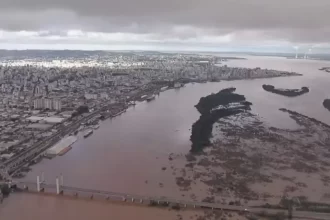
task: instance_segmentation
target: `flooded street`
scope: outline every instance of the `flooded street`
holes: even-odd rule
[[[248,57],[248,60],[237,60],[227,62],[228,66],[256,68],[254,67],[298,72],[304,76],[266,79],[224,81],[216,83],[190,84],[179,90],[169,90],[162,93],[152,102],[139,103],[134,107],[129,108],[127,112],[116,118],[102,122],[99,129],[94,131],[93,135],[85,139],[82,137],[73,145],[73,149],[63,156],[50,160],[44,159],[38,164],[34,166],[24,179],[30,181],[36,181],[36,176],[44,172],[47,183],[55,184],[55,178],[62,174],[64,178],[64,185],[86,188],[153,196],[162,196],[182,198],[182,194],[187,196],[192,192],[181,192],[175,181],[172,171],[170,154],[184,155],[189,152],[191,143],[190,138],[192,124],[199,118],[199,114],[195,107],[200,98],[228,87],[235,87],[238,94],[245,95],[247,101],[253,102],[252,112],[259,115],[264,121],[275,127],[292,129],[297,127],[296,123],[287,115],[277,109],[286,108],[317,119],[330,125],[330,113],[322,105],[323,100],[330,97],[330,73],[322,72],[317,69],[329,65],[327,61],[293,60],[282,58],[254,57]],[[42,206],[42,213],[54,213],[50,220],[63,218],[63,210],[70,214],[72,219],[89,219],[76,216],[75,209],[89,209],[116,219],[125,219],[125,217],[112,215],[112,211],[98,206],[87,202],[78,202],[73,205],[77,208],[65,209],[67,203],[71,201],[53,198],[43,198],[36,196],[24,195],[14,196],[7,199],[7,213],[3,219],[20,219],[18,215],[24,216],[24,212],[9,214],[14,206],[25,207],[24,203],[29,203],[29,209],[40,209],[39,205],[43,205],[44,201],[52,205]],[[294,98],[290,98],[266,92],[262,89],[262,84],[270,84],[280,88],[300,88],[304,86],[310,87],[310,93]],[[161,214],[154,213],[158,220]],[[153,216],[149,216],[141,219],[146,219]]]

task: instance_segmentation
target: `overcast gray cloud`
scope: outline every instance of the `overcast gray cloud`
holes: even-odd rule
[[[128,43],[141,44],[154,43],[152,44],[176,43],[180,42],[188,44],[201,46],[210,44],[217,45],[242,45],[246,46],[259,44],[264,45],[281,45],[288,46],[308,44],[321,46],[330,44],[330,0],[202,0],[119,0],[33,0],[0,0],[0,28],[3,32],[0,42],[15,43],[34,43],[38,41],[45,43],[57,42],[70,44],[74,41],[80,44],[94,44],[98,41],[102,44],[108,44],[128,41]]]

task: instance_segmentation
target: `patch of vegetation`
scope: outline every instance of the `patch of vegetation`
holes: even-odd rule
[[[11,191],[10,186],[9,188],[8,184],[3,184],[1,185],[0,186],[0,190],[2,194],[6,197],[9,196],[9,195]]]
[[[173,204],[171,208],[174,210],[180,210],[181,208],[179,204],[174,204],[174,206]]]
[[[149,206],[155,206],[153,207],[157,206],[168,207],[169,205],[169,203],[167,202],[160,202],[158,203],[157,201],[151,200],[150,199]]]
[[[306,211],[319,212],[330,213],[330,204],[317,202],[312,202],[307,200],[307,199],[302,201],[301,200],[300,206],[295,210]]]
[[[72,113],[72,117],[75,117],[81,115],[85,113],[88,113],[89,111],[89,110],[88,106],[79,106],[76,110],[76,111]]]
[[[264,217],[266,217],[271,220],[286,220],[287,218],[287,217],[284,212],[279,212],[275,214],[268,213],[264,211],[264,212],[259,213],[259,216]]]
[[[323,103],[323,106],[330,111],[330,99],[325,99]]]
[[[192,143],[191,152],[194,153],[200,152],[204,147],[210,145],[210,139],[212,135],[213,124],[221,118],[237,114],[245,110],[250,110],[250,106],[252,103],[245,101],[245,96],[233,93],[237,89],[233,88],[228,88],[220,91],[220,92],[201,98],[198,104],[195,106],[201,114],[199,120],[194,123],[192,127],[192,133],[190,139]]]
[[[181,187],[185,188],[190,187],[191,182],[192,182],[191,180],[187,180],[182,177],[177,177],[176,180],[176,184],[180,187]]]
[[[215,203],[215,199],[212,195],[212,197],[207,197],[202,200],[202,202],[213,203]]]
[[[236,88],[228,88],[222,90],[215,94],[211,94],[211,95],[204,97],[202,97],[197,105],[195,106],[197,109],[202,115],[206,113],[210,113],[212,109],[221,105],[227,105],[234,102],[238,102],[245,101],[245,97],[243,95],[235,94]]]
[[[264,85],[262,86],[264,90],[269,92],[285,96],[290,97],[294,97],[302,95],[309,92],[309,88],[307,87],[303,87],[300,89],[278,89],[271,85]]]
[[[295,162],[291,164],[291,167],[295,170],[299,172],[314,173],[318,171],[318,168],[307,164],[308,163],[304,163],[301,161],[295,161]]]

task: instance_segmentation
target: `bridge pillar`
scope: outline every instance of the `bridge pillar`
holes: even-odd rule
[[[132,202],[134,202],[134,198],[132,198]]]
[[[59,180],[57,176],[56,179],[56,192],[59,196],[60,192],[60,189]]]
[[[40,178],[41,177],[37,176],[37,191],[40,192],[41,191],[40,182]]]

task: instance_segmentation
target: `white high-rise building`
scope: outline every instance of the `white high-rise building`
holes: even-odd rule
[[[108,99],[109,97],[110,96],[106,93],[101,93],[100,96],[102,99]]]
[[[41,94],[41,90],[39,86],[36,86],[35,91],[35,95],[37,95]]]
[[[62,108],[62,104],[60,100],[53,99],[49,99],[42,98],[38,99],[35,99],[33,102],[34,109],[44,109],[55,110],[60,111]]]
[[[45,109],[49,109],[52,110],[53,108],[53,103],[51,99],[44,99],[44,104],[43,108]]]
[[[90,99],[97,99],[97,94],[93,94],[87,93],[85,95],[85,99],[89,100]]]
[[[59,111],[61,110],[62,106],[61,101],[59,100],[53,100],[53,109]]]
[[[33,101],[34,109],[43,109],[44,107],[44,100],[42,99],[36,99]]]

